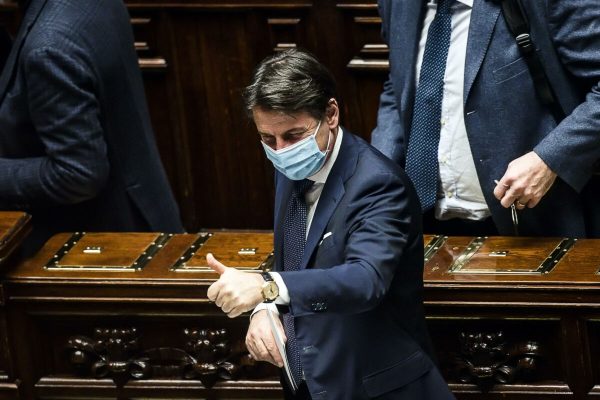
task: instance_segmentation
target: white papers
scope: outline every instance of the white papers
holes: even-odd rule
[[[275,317],[272,312],[270,308],[267,307],[266,311],[267,311],[268,316],[272,333],[279,351],[283,360],[285,373],[288,382],[290,387],[294,393],[297,391],[297,385],[292,375],[287,357],[285,348],[285,344],[275,323]]]

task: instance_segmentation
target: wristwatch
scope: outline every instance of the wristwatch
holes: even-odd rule
[[[273,279],[269,272],[260,272],[265,282],[264,283],[261,289],[262,296],[265,303],[270,303],[274,301],[279,295],[279,289],[277,283]]]

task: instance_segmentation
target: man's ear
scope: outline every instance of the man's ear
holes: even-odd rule
[[[327,124],[329,125],[330,129],[336,129],[339,124],[339,107],[337,102],[335,98],[331,98],[328,103],[328,105],[326,111]]]

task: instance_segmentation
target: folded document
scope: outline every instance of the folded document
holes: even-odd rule
[[[295,394],[297,389],[297,385],[292,374],[287,357],[284,343],[279,330],[278,331],[277,326],[275,323],[275,318],[278,318],[278,316],[274,316],[272,310],[267,307],[267,312],[272,333],[279,351],[283,360],[286,379],[287,379],[289,386]]]

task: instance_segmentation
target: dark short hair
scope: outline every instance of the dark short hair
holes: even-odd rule
[[[308,52],[296,49],[290,49],[275,54],[264,59],[256,68],[250,85],[245,88],[243,94],[246,110],[251,117],[253,107],[259,107],[268,110],[277,110],[288,113],[305,111],[315,118],[320,119],[324,117],[329,100],[336,97],[336,91],[335,82],[330,72],[313,56]]]

